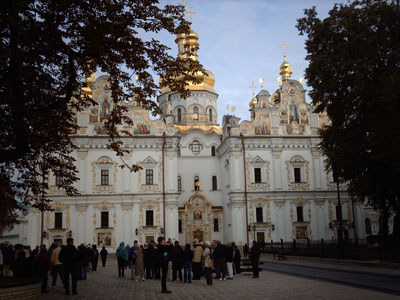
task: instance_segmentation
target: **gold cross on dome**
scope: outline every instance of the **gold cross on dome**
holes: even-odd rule
[[[254,84],[254,81],[253,81],[251,86],[249,87],[253,90],[252,92],[253,98],[255,93],[254,92],[254,91],[256,87]]]
[[[192,6],[190,6],[190,10],[186,12],[188,13],[187,14],[191,15],[190,16],[190,22],[192,25],[192,16],[193,14],[197,14],[198,13],[192,10]]]
[[[279,47],[283,49],[284,53],[284,58],[286,58],[286,50],[288,47],[289,46],[285,44],[285,41],[283,41],[283,44]]]

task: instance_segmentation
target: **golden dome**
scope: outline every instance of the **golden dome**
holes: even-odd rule
[[[211,71],[206,69],[207,76],[202,72],[198,72],[194,75],[200,83],[195,85],[193,82],[188,82],[188,86],[186,88],[193,91],[205,90],[216,94],[216,91],[214,89],[215,79],[215,75]],[[191,29],[189,34],[179,34],[175,41],[178,45],[178,56],[183,57],[185,56],[185,47],[195,47],[196,49],[200,46],[198,42],[199,36]],[[161,94],[167,93],[171,91],[168,87],[161,88]],[[197,49],[194,54],[190,56],[191,59],[198,60]],[[181,77],[177,77],[177,80],[181,79],[184,76],[179,76]]]
[[[281,72],[280,73],[281,77],[282,75],[282,82],[286,81],[291,79],[291,75],[293,72],[292,66],[287,62],[286,57],[287,56],[284,56],[284,60],[280,67]]]
[[[252,100],[249,102],[250,109],[252,109],[257,103],[257,99],[253,96]]]

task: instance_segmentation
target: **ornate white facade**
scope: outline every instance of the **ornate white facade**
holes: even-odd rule
[[[336,239],[339,229],[336,186],[331,175],[325,171],[324,159],[318,148],[319,139],[318,132],[328,121],[326,114],[316,114],[305,100],[305,90],[300,82],[290,79],[291,67],[286,58],[281,66],[282,83],[272,95],[262,89],[250,102],[250,119],[242,122],[236,116],[224,115],[221,129],[217,122],[217,94],[214,89],[215,76],[210,72],[198,75],[203,82],[199,85],[190,85],[191,96],[186,100],[164,88],[157,100],[165,115],[158,120],[151,120],[148,113],[133,102],[129,104],[129,114],[135,125],[122,127],[134,136],[122,138],[124,148],[131,152],[123,158],[129,164],[139,164],[143,169],[136,173],[119,168],[123,161],[107,148],[108,139],[103,124],[112,108],[111,99],[106,76],[101,76],[90,85],[89,92],[99,104],[76,114],[80,130],[71,136],[78,149],[74,152],[80,180],[76,184],[81,195],[71,199],[56,187],[56,176],[50,176],[50,191],[54,212],[44,212],[44,243],[49,244],[58,238],[64,241],[71,233],[77,243],[105,244],[112,252],[121,241],[131,244],[134,239],[142,244],[163,234],[184,243],[194,239],[232,241],[242,245],[255,236],[259,241],[305,239]],[[341,196],[343,227],[347,236],[353,239],[355,232],[361,238],[366,236],[365,218],[370,217],[373,234],[378,232],[378,219],[360,203],[354,205],[342,186]],[[30,210],[18,241],[35,246],[41,242],[41,212]],[[197,45],[198,36],[193,32],[176,38],[181,56],[184,43]],[[248,232],[247,225],[253,225],[254,231]]]

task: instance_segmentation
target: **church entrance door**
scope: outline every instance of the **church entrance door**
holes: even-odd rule
[[[265,241],[265,236],[264,232],[257,232],[257,243],[259,243],[263,244]]]
[[[193,232],[193,239],[198,239],[199,241],[203,241],[203,231],[199,230],[197,230]]]

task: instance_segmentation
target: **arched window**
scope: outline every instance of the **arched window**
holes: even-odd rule
[[[365,221],[365,226],[366,234],[368,235],[372,234],[371,223],[371,222],[369,218],[366,218]]]
[[[212,156],[216,156],[216,151],[215,146],[212,146],[211,149],[211,154]]]
[[[177,181],[177,185],[178,191],[181,191],[182,189],[182,185],[181,176],[178,176]]]
[[[183,232],[182,227],[182,221],[180,218],[178,221],[178,229],[179,233],[182,233]]]
[[[194,106],[193,109],[193,120],[198,120],[199,118],[199,110],[197,106]]]
[[[198,191],[200,186],[199,179],[198,175],[197,177],[196,175],[194,178],[194,190]]]
[[[213,191],[217,190],[217,177],[216,176],[212,176],[212,190],[215,190]]]
[[[213,222],[214,224],[214,232],[218,232],[219,230],[219,222],[218,218],[214,218]]]
[[[181,108],[178,108],[177,113],[177,121],[178,123],[182,122],[182,115]]]
[[[212,122],[213,122],[213,113],[211,107],[209,110],[209,121]]]

